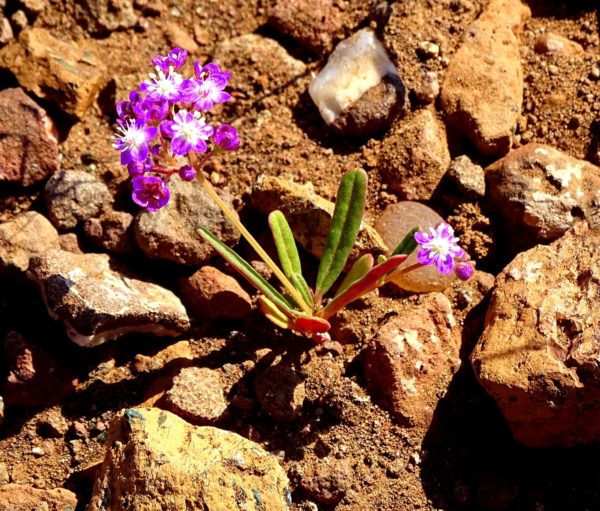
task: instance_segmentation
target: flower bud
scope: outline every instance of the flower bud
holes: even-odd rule
[[[190,165],[185,165],[180,168],[178,172],[181,179],[185,181],[193,181],[196,177],[196,170]]]

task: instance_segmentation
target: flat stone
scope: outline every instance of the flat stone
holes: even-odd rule
[[[197,425],[208,425],[217,423],[224,415],[228,406],[224,393],[224,386],[218,371],[209,368],[189,367],[181,369],[177,376],[173,380],[173,385],[167,392],[165,396],[165,406],[175,414]]]
[[[385,409],[391,412],[400,424],[427,429],[431,422],[437,403],[444,395],[455,371],[460,366],[459,351],[460,341],[457,336],[456,323],[449,300],[443,294],[436,293],[425,296],[420,305],[410,305],[398,315],[391,318],[380,328],[376,336],[369,344],[364,353],[363,366],[368,388]]]
[[[535,38],[534,49],[536,53],[554,55],[562,57],[581,57],[584,55],[585,51],[581,45],[558,34],[551,32],[547,32]]]
[[[170,181],[170,188],[173,199],[167,205],[156,212],[141,211],[136,217],[134,224],[134,232],[137,243],[147,257],[174,261],[179,263],[201,265],[215,255],[214,249],[199,236],[198,232],[201,227],[205,227],[227,245],[234,246],[241,236],[213,201],[199,182],[185,182],[179,179]],[[230,200],[226,195],[224,199],[233,210]]]
[[[68,114],[81,118],[94,101],[101,88],[109,79],[107,68],[91,50],[77,43],[64,41],[56,38],[48,30],[41,28],[28,28],[19,34],[19,38],[0,50],[0,66],[8,68],[16,77],[22,87],[39,97],[55,102]]]
[[[319,55],[327,54],[332,50],[334,37],[341,32],[342,26],[341,12],[332,0],[278,0],[269,12],[269,18],[268,23],[282,34],[291,37],[296,40],[305,48]]]
[[[50,490],[36,488],[29,485],[11,483],[9,484],[0,485],[0,511],[75,511],[78,502],[75,494],[68,490],[60,488]]]
[[[255,382],[255,388],[256,396],[261,406],[271,417],[277,421],[287,422],[295,420],[300,415],[305,398],[305,387],[301,378],[292,367],[279,363],[275,363],[258,376]]]
[[[76,15],[79,20],[90,33],[95,34],[100,34],[114,31],[120,29],[133,28],[139,19],[134,10],[132,0],[83,0],[77,3]]]
[[[108,209],[113,200],[112,196],[106,185],[88,172],[73,170],[62,170],[55,173],[46,184],[44,192],[44,197],[50,220],[58,229],[68,229],[76,227],[79,223],[100,214]]]
[[[391,251],[395,249],[413,227],[418,227],[427,232],[430,227],[435,227],[445,220],[430,208],[418,202],[402,201],[386,208],[375,224],[375,228]],[[450,285],[455,279],[454,272],[450,275],[443,275],[437,271],[434,265],[420,267],[408,273],[396,277],[393,283],[408,291],[419,292],[441,291]],[[407,259],[404,265],[409,266],[417,263],[417,249]]]
[[[211,266],[205,266],[189,277],[180,280],[179,287],[183,303],[189,311],[196,315],[212,319],[243,319],[250,313],[252,306],[252,301],[249,295],[240,285],[236,279]]]
[[[285,511],[289,509],[290,499],[287,476],[274,456],[266,452],[257,444],[234,433],[208,426],[194,427],[170,412],[154,409],[126,409],[111,423],[107,453],[95,485],[88,511],[161,511],[169,509],[201,509],[207,511],[238,511],[242,509],[262,509],[272,511]]]
[[[34,184],[45,179],[58,169],[58,148],[56,130],[53,121],[49,118],[44,110],[40,107],[19,88],[11,88],[0,91],[0,117],[3,121],[0,127],[0,181],[14,182],[26,186]]]
[[[19,215],[10,221],[0,224],[0,272],[26,271],[29,266],[29,260],[34,255],[42,254],[51,248],[59,248],[60,244],[58,232],[44,216],[34,211],[30,211]]]
[[[11,331],[6,336],[3,347],[5,359],[8,363],[8,375],[2,387],[2,393],[6,405],[24,407],[44,407],[59,402],[73,392],[77,383],[75,376],[67,369],[63,367],[48,353],[42,348],[28,342],[17,332]]]
[[[126,255],[135,253],[137,246],[136,247],[133,231],[133,215],[122,211],[108,210],[98,218],[90,218],[85,221],[84,226],[84,232],[91,243],[97,247],[103,249],[112,254],[122,254]]]
[[[391,190],[399,194],[401,198],[413,200],[429,200],[449,166],[451,161],[444,124],[439,120],[432,108],[425,108],[420,110],[394,128],[384,139],[380,151],[378,166],[383,177]]]
[[[309,93],[325,122],[345,134],[365,136],[387,129],[397,115],[407,109],[407,90],[399,76],[397,70],[372,30],[362,29],[348,39],[339,43],[329,58],[326,66],[322,69],[309,86]]]
[[[177,336],[189,327],[189,321],[185,309],[179,300],[171,291],[152,283],[140,280],[105,254],[76,254],[59,250],[50,250],[43,255],[32,258],[28,274],[29,278],[38,285],[50,315],[55,319],[62,321],[71,340],[80,346],[89,347],[95,346],[129,333],[144,333],[161,336]]]
[[[517,255],[497,278],[486,315],[485,328],[471,357],[473,368],[480,383],[495,400],[506,418],[516,440],[534,447],[565,447],[578,444],[597,443],[600,439],[600,397],[597,334],[600,330],[600,309],[597,304],[600,293],[600,259],[598,255],[600,231],[590,229],[584,224],[577,224],[572,230],[549,246],[541,245]]]
[[[322,256],[334,209],[333,203],[316,194],[311,183],[303,185],[272,176],[262,175],[258,180],[252,192],[252,202],[261,211],[266,214],[276,210],[282,211],[286,218],[297,242],[307,251],[320,259]],[[348,263],[347,268],[363,253],[370,252],[375,256],[387,252],[388,248],[374,228],[364,222],[359,233],[354,247],[351,252]]]
[[[481,166],[473,163],[467,155],[461,155],[454,159],[451,163],[447,173],[448,177],[461,193],[467,197],[474,199],[482,199],[485,195],[486,186],[485,179],[485,172]]]
[[[549,146],[537,144],[529,144],[515,150],[486,168],[486,178],[488,182],[487,200],[503,221],[501,225],[505,232],[510,234],[515,250],[525,247],[530,248],[534,243],[554,240],[566,232],[578,218],[582,217],[590,220],[600,212],[600,168],[584,160],[578,160]]]
[[[491,0],[478,19],[467,28],[464,41],[452,59],[446,71],[441,91],[440,102],[448,123],[452,128],[475,144],[480,152],[487,155],[501,156],[509,151],[523,100],[523,80],[518,35],[524,23],[531,16],[530,9],[518,0]]]

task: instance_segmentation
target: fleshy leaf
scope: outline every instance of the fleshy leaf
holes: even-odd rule
[[[286,219],[281,211],[273,211],[269,216],[268,222],[273,236],[279,257],[281,267],[285,275],[291,280],[292,273],[302,274],[300,259],[294,238],[292,232]]]
[[[281,310],[291,317],[295,317],[296,313],[290,306],[284,297],[270,284],[248,263],[229,247],[223,243],[203,226],[199,231],[200,235],[225,259],[251,284],[261,292],[268,298]]]
[[[294,331],[306,335],[321,334],[327,332],[331,327],[330,323],[325,319],[318,317],[300,316],[295,319],[293,323],[293,327]]]
[[[419,231],[420,227],[417,226],[410,230],[404,238],[400,243],[394,250],[391,255],[405,254],[409,255],[417,248],[418,244],[414,237],[415,232]]]
[[[300,293],[304,299],[310,306],[314,306],[314,299],[311,291],[306,281],[302,275],[298,273],[293,273],[288,277],[294,286]]]
[[[291,318],[283,312],[270,300],[261,294],[258,298],[259,308],[262,313],[273,323],[280,328],[288,329],[292,329],[293,324]]]
[[[337,296],[347,289],[350,285],[364,276],[369,271],[370,271],[374,264],[374,257],[370,254],[365,254],[355,261],[355,262],[343,280],[338,289],[336,295]]]
[[[391,257],[382,263],[373,268],[361,279],[352,284],[342,293],[337,295],[319,314],[320,317],[327,319],[350,303],[378,287],[382,278],[389,273],[393,271],[405,261],[408,256],[405,254],[400,254]]]
[[[367,182],[367,175],[364,170],[358,169],[344,174],[338,190],[334,212],[323,255],[321,260],[317,277],[316,290],[317,303],[331,287],[342,271],[358,234],[364,210]]]

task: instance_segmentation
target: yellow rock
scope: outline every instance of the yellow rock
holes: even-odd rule
[[[109,447],[87,511],[175,511],[192,510],[215,511],[283,511],[288,509],[289,500],[288,479],[274,456],[266,452],[258,445],[234,433],[211,427],[194,427],[172,413],[156,409],[125,409],[112,423],[109,436]]]

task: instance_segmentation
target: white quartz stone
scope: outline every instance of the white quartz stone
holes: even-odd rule
[[[309,87],[309,93],[326,123],[332,124],[343,111],[362,96],[365,92],[379,83],[384,75],[399,75],[396,68],[372,30],[365,28],[338,44],[330,56],[326,65],[313,80]]]

